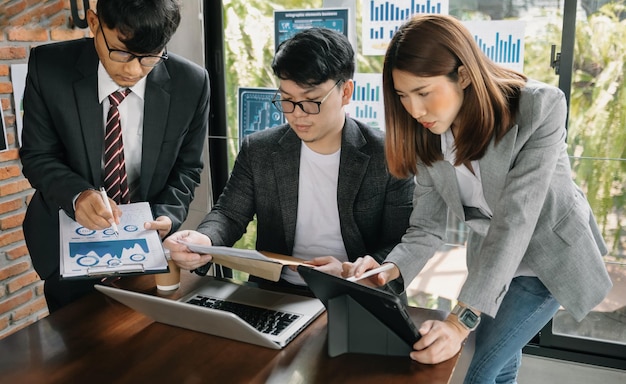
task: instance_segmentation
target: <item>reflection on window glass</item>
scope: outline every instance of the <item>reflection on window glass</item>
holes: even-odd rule
[[[626,82],[624,67],[626,60],[626,24],[622,21],[626,15],[623,2],[599,1],[582,1],[577,12],[576,40],[570,108],[568,139],[569,152],[572,157],[572,166],[577,183],[581,186],[587,195],[607,243],[609,252],[605,259],[614,287],[605,300],[580,323],[575,323],[567,313],[558,313],[553,322],[553,333],[558,334],[607,341],[626,345],[626,297],[623,293],[626,289],[626,269],[624,249],[626,245],[626,216],[624,210],[626,199],[625,191],[626,183]]]

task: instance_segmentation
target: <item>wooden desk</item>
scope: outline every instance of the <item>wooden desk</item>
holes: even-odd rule
[[[150,319],[101,294],[96,292],[11,335],[0,341],[0,383],[99,383],[288,383],[448,383],[459,356],[437,365],[421,365],[407,358],[349,354],[331,358],[327,356],[326,333],[326,313],[321,316],[283,350],[274,350],[154,322]],[[124,277],[117,285],[138,291],[157,294],[152,276]],[[174,299],[180,297],[201,282],[201,278],[189,273],[183,273],[182,287],[169,297]]]

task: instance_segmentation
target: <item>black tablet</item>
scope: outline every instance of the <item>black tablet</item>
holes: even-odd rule
[[[328,310],[330,300],[345,295],[350,297],[385,325],[411,347],[421,337],[404,304],[398,296],[380,289],[368,287],[357,282],[352,282],[337,276],[328,274],[307,266],[301,265],[296,268],[311,290]]]

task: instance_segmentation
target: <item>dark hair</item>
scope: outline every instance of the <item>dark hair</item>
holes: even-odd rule
[[[321,28],[309,28],[301,31],[279,45],[276,51],[272,64],[273,73],[280,79],[293,81],[299,85],[312,86],[318,85],[331,79],[337,81],[344,81],[352,78],[355,70],[354,51],[347,37],[340,33],[329,29]]]
[[[111,29],[115,29],[124,37],[119,40],[124,43],[129,51],[144,54],[156,53],[164,49],[178,27],[181,18],[178,0],[98,0],[96,8],[99,20]]]
[[[459,127],[455,138],[456,152],[456,165],[482,157],[493,138],[500,140],[512,126],[518,103],[521,88],[525,85],[526,77],[522,74],[498,65],[485,56],[470,33],[460,21],[451,16],[439,15],[418,15],[400,27],[392,39],[385,55],[383,71],[383,87],[386,127],[386,138],[385,147],[388,164],[392,175],[405,177],[417,173],[417,162],[421,161],[428,166],[437,160],[443,159],[440,137],[426,129],[409,114],[402,105],[393,83],[392,70],[401,70],[420,77],[446,76],[453,82],[459,82],[458,68],[462,65],[471,83],[464,89],[464,100],[458,115]]]

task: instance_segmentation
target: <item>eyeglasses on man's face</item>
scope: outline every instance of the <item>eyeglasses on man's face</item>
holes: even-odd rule
[[[295,102],[290,100],[284,100],[278,98],[278,90],[273,98],[272,103],[278,110],[284,113],[293,113],[297,105],[304,113],[310,114],[319,114],[321,109],[321,105],[325,102],[335,88],[340,84],[342,80],[338,80],[325,96],[319,101],[311,101],[307,100]]]
[[[167,50],[165,49],[163,54],[159,56],[153,55],[136,55],[130,52],[122,50],[111,49],[106,38],[103,28],[100,23],[100,28],[104,41],[109,53],[109,58],[113,61],[123,63],[127,63],[137,58],[142,66],[149,67],[154,67],[156,66],[168,58]]]

